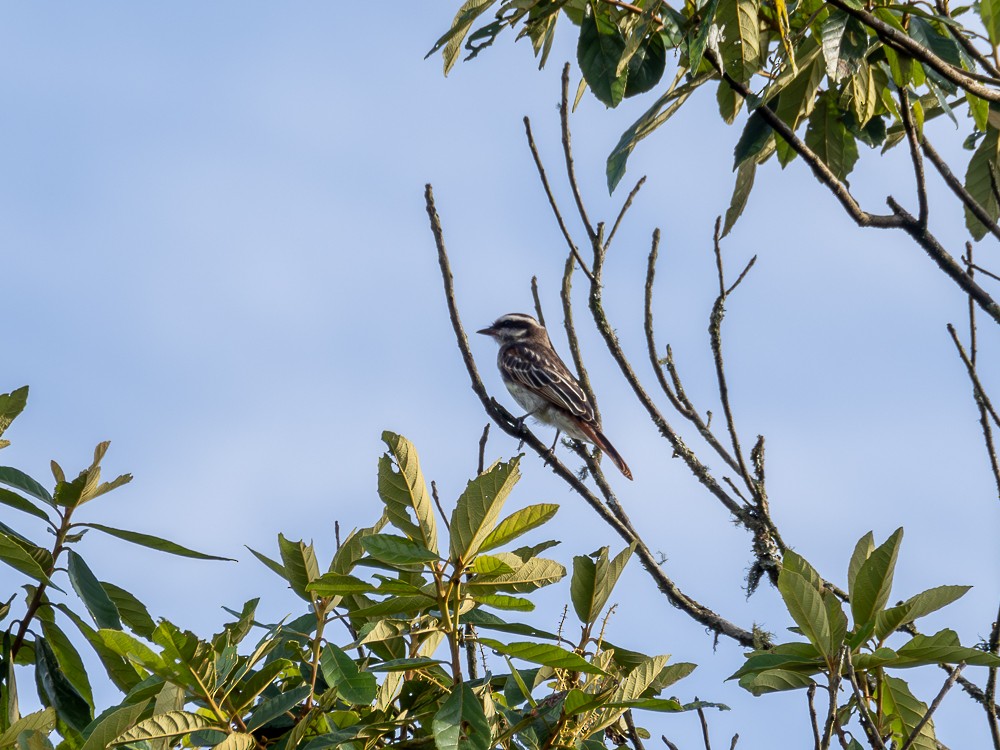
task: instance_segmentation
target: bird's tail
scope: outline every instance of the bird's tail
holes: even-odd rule
[[[586,425],[587,431],[593,433],[592,438],[593,442],[608,456],[627,479],[632,480],[633,476],[629,468],[624,460],[611,443],[601,431],[592,425]]]

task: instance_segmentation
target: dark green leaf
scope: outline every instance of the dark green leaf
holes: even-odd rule
[[[726,212],[721,238],[727,236],[744,210],[748,199],[753,187],[757,163],[753,160],[746,160],[738,168],[734,188],[729,207]]]
[[[512,623],[493,614],[477,608],[463,615],[463,621],[477,626],[477,627],[536,638],[542,638],[550,640],[559,640],[559,635],[521,623]]]
[[[235,561],[234,559],[210,555],[192,550],[170,541],[155,536],[137,532],[118,529],[95,523],[83,523],[78,525],[95,529],[117,538],[142,546],[180,556],[205,560],[214,560]]]
[[[724,68],[731,77],[743,83],[748,82],[757,71],[761,62],[761,43],[759,26],[760,0],[721,0],[717,12],[716,19],[723,31],[720,49]]]
[[[45,572],[36,560],[24,550],[22,546],[5,533],[0,533],[0,561],[39,582],[51,583]]]
[[[629,61],[627,68],[626,86],[624,96],[627,98],[650,91],[659,83],[664,73],[666,60],[666,52],[663,37],[659,34],[653,34],[646,39]]]
[[[861,567],[870,556],[875,548],[873,532],[869,531],[857,543],[849,563],[848,572],[848,579],[849,593],[853,598],[857,574]]]
[[[734,150],[734,170],[747,160],[757,157],[764,149],[773,134],[772,128],[768,125],[759,112],[755,110],[750,116],[738,141]]]
[[[815,683],[810,677],[802,673],[779,669],[775,669],[756,674],[748,674],[740,679],[739,684],[753,695],[758,696],[767,693],[805,688]]]
[[[699,22],[690,29],[688,39],[688,68],[694,76],[698,74],[712,28],[715,23],[719,0],[708,0],[700,11],[701,18]]]
[[[528,642],[514,642],[507,644],[492,639],[479,637],[479,642],[485,647],[506,655],[541,665],[573,670],[589,674],[606,674],[602,669],[588,662],[582,656],[554,645]]]
[[[437,750],[488,750],[491,745],[491,737],[490,726],[481,703],[479,699],[466,682],[453,687],[451,694],[434,716],[431,726]]]
[[[72,586],[94,619],[99,629],[113,629],[120,630],[122,627],[118,610],[96,577],[82,558],[71,549],[68,553],[68,572]]]
[[[581,26],[577,50],[578,63],[588,86],[598,99],[608,107],[616,107],[624,97],[628,72],[627,68],[620,75],[617,69],[626,47],[626,41],[621,32],[608,16],[592,9],[584,18]]]
[[[280,554],[284,569],[287,573],[289,583],[292,591],[307,601],[311,601],[312,597],[306,586],[320,577],[320,573],[313,546],[302,541],[290,541],[280,533],[278,538]]]
[[[739,94],[724,80],[720,80],[716,92],[716,96],[720,114],[727,124],[732,124],[735,120],[741,109],[744,101],[743,97]]]
[[[0,503],[19,510],[46,521],[51,524],[46,513],[40,509],[36,507],[29,501],[16,493],[4,488],[0,488]]]
[[[67,636],[54,622],[42,620],[41,625],[44,638],[46,642],[51,649],[62,672],[68,680],[93,710],[94,704],[93,693],[84,663],[79,653]]]
[[[101,582],[101,586],[110,598],[123,622],[134,632],[141,637],[148,638],[154,630],[156,625],[145,606],[133,595],[116,585],[106,582]]]
[[[351,657],[338,647],[332,644],[327,644],[322,651],[321,660],[321,665],[324,677],[329,685],[335,688],[342,699],[348,704],[366,706],[371,704],[375,699],[377,688],[377,681],[373,674],[360,671]]]
[[[321,597],[341,596],[359,593],[369,593],[374,591],[378,588],[371,583],[362,580],[354,576],[335,573],[327,573],[322,575],[315,581],[308,584],[307,589]]]
[[[965,188],[994,222],[1000,217],[1000,208],[992,186],[992,174],[1000,162],[1000,142],[998,142],[998,131],[991,127],[970,160],[965,179]],[[965,214],[967,228],[975,240],[980,240],[988,233],[987,228],[966,207]]]
[[[39,483],[23,472],[12,467],[0,467],[0,484],[19,490],[54,507],[53,498],[45,488]]]
[[[275,697],[261,702],[251,713],[246,722],[247,730],[252,731],[264,726],[269,722],[291,710],[303,702],[310,694],[311,690],[309,685],[304,685],[279,694]]]
[[[55,709],[59,719],[77,732],[81,732],[92,720],[92,709],[86,700],[75,688],[62,671],[54,653],[44,638],[35,638],[35,656],[36,678],[49,704]]]
[[[858,158],[857,145],[853,135],[847,130],[835,97],[831,92],[826,92],[818,98],[817,103],[810,117],[805,138],[806,145],[814,151],[826,165],[838,180],[844,180],[852,170]]]
[[[867,49],[868,41],[863,25],[857,20],[840,9],[832,9],[829,16],[821,25],[822,51],[826,61],[827,73],[831,81],[838,83],[844,78],[853,74],[857,69]]]
[[[832,657],[834,652],[831,640],[831,626],[821,593],[813,583],[784,565],[779,575],[778,588],[790,614],[803,633],[809,640],[824,656]],[[788,551],[784,554],[786,559],[795,553]]]

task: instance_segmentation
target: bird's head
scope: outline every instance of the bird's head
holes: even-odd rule
[[[547,334],[544,328],[536,319],[529,315],[520,313],[511,313],[498,318],[490,327],[479,330],[477,333],[489,336],[501,344],[541,339],[543,341],[547,341]]]

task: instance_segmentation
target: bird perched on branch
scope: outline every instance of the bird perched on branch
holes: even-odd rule
[[[557,428],[557,440],[560,431],[575,439],[594,444],[609,456],[625,477],[632,480],[632,474],[626,463],[602,432],[593,407],[585,393],[556,352],[545,328],[533,316],[512,312],[499,318],[489,327],[477,332],[495,338],[499,345],[498,366],[503,382],[517,403],[532,417]]]

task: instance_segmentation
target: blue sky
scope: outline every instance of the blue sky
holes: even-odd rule
[[[439,60],[422,57],[451,20],[452,3],[334,4],[191,3],[157,7],[119,2],[92,6],[35,3],[7,7],[0,29],[0,243],[4,265],[3,391],[30,383],[30,405],[13,429],[2,461],[46,478],[51,457],[71,473],[88,464],[94,443],[111,439],[106,473],[133,472],[136,481],[88,509],[90,516],[240,559],[238,565],[166,559],[116,541],[87,538],[82,550],[99,576],[135,592],[157,614],[206,634],[224,620],[222,609],[263,593],[262,611],[278,619],[298,605],[242,547],[274,552],[276,534],[310,538],[332,555],[334,520],[346,528],[371,522],[380,512],[374,484],[383,428],[412,438],[444,498],[456,497],[473,471],[484,420],[452,340],[421,193],[433,181],[467,328],[480,328],[502,313],[530,310],[529,278],[537,273],[548,317],[555,318],[565,248],[533,171],[520,120],[527,113],[568,216],[572,205],[559,171],[557,104],[559,64],[575,54],[571,29],[558,34],[550,69],[538,73],[528,45],[505,39],[444,79]],[[725,334],[734,408],[746,442],[766,434],[771,507],[787,541],[828,577],[843,584],[853,543],[870,528],[882,540],[899,525],[907,527],[896,580],[899,599],[936,584],[972,583],[976,589],[925,628],[955,627],[968,645],[987,635],[1000,592],[997,503],[965,374],[953,351],[944,323],[965,324],[965,300],[914,244],[898,233],[857,229],[798,162],[762,167],[749,207],[723,248],[733,273],[755,253],[759,264],[728,305]],[[642,376],[652,383],[641,334],[642,276],[653,226],[664,232],[656,304],[661,343],[671,342],[694,402],[717,412],[705,325],[715,294],[710,231],[732,192],[731,152],[740,131],[722,123],[706,90],[635,152],[624,187],[645,172],[650,179],[613,248],[606,272],[608,311]],[[632,467],[637,482],[619,487],[621,500],[680,587],[745,627],[755,622],[776,633],[791,624],[768,586],[747,602],[740,585],[751,558],[749,542],[657,437],[592,329],[583,327],[583,344],[609,436]],[[636,563],[624,577],[611,630],[618,642],[702,665],[676,692],[731,704],[735,711],[711,717],[717,744],[739,730],[745,748],[808,735],[803,695],[750,698],[725,679],[742,661],[734,644],[713,640],[663,600]],[[631,101],[611,113],[588,94],[573,118],[578,173],[593,216],[612,219],[623,195],[606,196],[603,159],[645,104]],[[511,506],[546,501],[564,505],[552,528],[565,541],[552,554],[565,563],[602,545],[620,546],[590,510],[529,456]],[[899,147],[884,158],[865,152],[851,182],[862,205],[881,212],[888,192],[912,208],[908,155]],[[970,701],[956,693],[935,720],[942,740],[955,747],[985,741],[985,723]],[[932,178],[932,227],[956,254],[966,238],[961,212]],[[961,174],[969,154],[958,147],[971,126],[960,113],[961,131],[944,121],[928,128]],[[700,743],[696,718],[678,715],[644,722],[686,748]],[[488,386],[504,400],[490,340],[472,341]],[[986,323],[981,330],[983,372],[996,372],[998,331]],[[563,584],[534,617],[550,628],[569,590]],[[907,675],[928,700],[942,681],[935,669]],[[510,457],[518,446],[494,430],[489,456]],[[0,590],[21,585],[13,573],[3,571]]]

